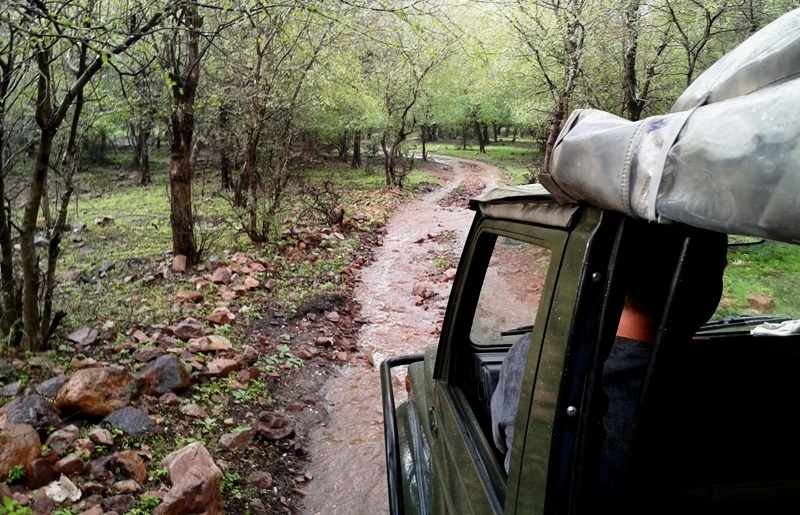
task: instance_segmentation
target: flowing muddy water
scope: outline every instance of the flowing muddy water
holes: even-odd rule
[[[447,207],[437,204],[462,184],[478,182],[490,187],[504,183],[504,173],[497,168],[477,162],[438,157],[436,161],[450,168],[452,172],[440,188],[400,207],[389,221],[383,246],[375,250],[375,262],[362,271],[354,296],[362,307],[362,316],[368,321],[359,332],[359,347],[373,352],[375,366],[371,368],[355,365],[346,366],[325,385],[323,393],[330,418],[329,423],[312,433],[311,464],[308,471],[312,476],[304,502],[306,515],[349,514],[378,515],[388,512],[380,387],[379,364],[388,357],[422,352],[427,345],[435,344],[452,282],[425,282],[435,293],[434,300],[421,306],[414,305],[413,287],[434,269],[433,257],[447,253],[459,256],[474,213],[461,204]],[[402,390],[402,379],[395,377],[395,392]],[[447,230],[450,238],[439,238]]]

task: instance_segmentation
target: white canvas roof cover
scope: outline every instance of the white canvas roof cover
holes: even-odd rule
[[[698,77],[677,100],[670,113],[634,122],[598,110],[577,110],[570,116],[556,143],[550,168],[540,180],[559,201],[586,203],[653,221],[675,221],[724,233],[756,236],[800,244],[800,8],[784,15],[753,35]]]
[[[470,208],[481,211],[487,217],[500,219],[522,221],[560,227],[568,227],[572,222],[572,218],[579,206],[572,204],[562,204],[555,201],[550,193],[540,184],[527,184],[516,186],[504,186],[493,188],[470,200]]]

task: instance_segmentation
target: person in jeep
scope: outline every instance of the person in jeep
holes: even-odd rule
[[[604,364],[602,386],[607,402],[607,410],[603,420],[605,437],[602,443],[598,495],[598,504],[611,507],[621,491],[630,456],[630,446],[639,394],[657,336],[675,266],[681,250],[679,238],[668,230],[643,232],[637,249],[630,249],[626,271],[626,294],[613,346]],[[726,265],[727,237],[722,234],[710,233],[698,258],[685,263],[683,277],[695,285],[695,294],[689,303],[678,306],[678,316],[686,333],[672,336],[689,338],[712,316],[721,298],[723,272]],[[499,380],[491,401],[492,428],[494,443],[504,456],[504,467],[508,473],[514,432],[514,426],[532,333],[527,333],[511,347],[504,360]]]

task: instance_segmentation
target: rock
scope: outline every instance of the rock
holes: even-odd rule
[[[246,289],[250,290],[258,288],[260,285],[259,281],[251,277],[246,277],[244,281],[244,285]]]
[[[90,345],[95,342],[98,336],[98,331],[90,328],[84,327],[68,335],[68,340],[81,345]]]
[[[251,484],[259,489],[263,490],[267,490],[272,488],[273,483],[273,479],[272,475],[268,472],[264,471],[256,471],[250,476],[249,480]]]
[[[151,363],[141,371],[137,373],[134,377],[140,390],[144,393],[155,396],[159,396],[170,391],[179,391],[188,387],[191,383],[190,375],[180,361],[173,355],[163,355]]]
[[[143,331],[137,328],[131,335],[133,339],[134,339],[136,343],[141,344],[148,342],[151,338]]]
[[[117,495],[105,498],[101,501],[101,505],[105,513],[113,512],[121,515],[129,512],[136,506],[137,502],[134,496],[127,494],[123,494],[121,495]]]
[[[239,368],[239,364],[236,360],[221,358],[209,363],[205,375],[216,377],[224,377]]]
[[[339,313],[335,311],[330,311],[332,312],[325,312],[324,317],[327,320],[333,323],[337,323],[340,319],[340,317]]]
[[[226,338],[214,334],[198,338],[194,338],[188,341],[186,347],[188,351],[193,353],[210,352],[215,352],[232,350],[233,346],[231,342]]]
[[[25,483],[27,487],[33,489],[40,488],[56,480],[58,476],[54,469],[54,464],[50,459],[44,458],[38,458],[33,460],[25,466],[26,475],[25,476]]]
[[[89,438],[94,444],[109,447],[113,446],[115,442],[113,436],[109,430],[99,427],[95,427],[89,434]]]
[[[318,336],[315,341],[315,345],[322,347],[329,347],[333,345],[333,339],[330,337],[322,336]]]
[[[74,454],[70,454],[56,462],[53,466],[54,471],[59,474],[65,474],[67,475],[77,473],[83,473],[86,467],[86,463],[78,456]]]
[[[80,513],[80,515],[103,515],[103,510],[102,506],[98,505],[96,505],[89,508]]]
[[[128,406],[118,410],[105,417],[102,422],[108,424],[121,430],[128,435],[152,435],[159,431],[159,426],[145,413],[139,409]]]
[[[162,404],[172,406],[181,405],[181,399],[174,392],[168,392],[164,394],[159,398],[159,403]]]
[[[448,268],[444,273],[443,275],[446,280],[451,280],[455,277],[457,269],[453,268]]]
[[[269,292],[272,292],[275,286],[275,281],[272,279],[268,279],[265,283],[264,285],[265,289]]]
[[[249,445],[255,435],[255,430],[247,430],[239,432],[223,434],[220,438],[218,443],[221,448],[226,451],[229,451],[233,449],[244,449]]]
[[[103,263],[102,263],[101,267],[98,270],[100,277],[104,277],[106,276],[108,271],[113,270],[115,267],[115,263],[107,261]]]
[[[198,291],[183,291],[176,294],[175,298],[175,302],[179,304],[188,303],[192,303],[196,304],[202,302],[204,298],[202,293]]]
[[[200,323],[200,322],[193,318],[189,317],[181,321],[176,325],[172,327],[175,337],[185,341],[195,338],[199,338],[205,335],[205,332]]]
[[[6,422],[10,424],[25,424],[30,425],[39,430],[52,426],[60,425],[61,421],[51,402],[38,394],[34,394],[18,398],[14,400],[7,406],[6,411],[7,417]]]
[[[181,254],[174,256],[172,263],[172,270],[175,272],[182,272],[186,271],[187,263],[187,256]]]
[[[215,325],[222,325],[229,324],[237,317],[226,308],[222,307],[215,309],[208,318],[209,322]]]
[[[17,382],[10,383],[0,388],[0,397],[15,397],[19,393],[21,385],[20,381],[15,381]]]
[[[65,455],[68,449],[77,438],[79,431],[77,426],[71,424],[56,431],[49,435],[45,443],[49,448],[56,452],[59,457]]]
[[[68,376],[62,375],[48,379],[37,385],[35,389],[37,393],[45,397],[55,398],[58,392],[61,388],[68,380]]]
[[[142,490],[141,485],[131,478],[126,480],[118,481],[113,484],[112,487],[113,490],[121,494],[133,494],[138,492]]]
[[[159,357],[164,355],[164,351],[160,348],[151,346],[144,346],[133,353],[132,357],[136,360],[140,362],[145,363],[149,362]]]
[[[141,485],[147,481],[148,474],[145,462],[137,452],[130,450],[118,452],[110,456],[106,464],[106,468],[117,474],[134,480]]]
[[[95,450],[95,445],[90,439],[86,438],[79,438],[74,442],[73,447],[74,452],[79,455],[86,456],[90,456]]]
[[[223,511],[223,503],[220,485],[222,477],[222,472],[216,465],[208,451],[199,442],[195,442],[167,456],[162,463],[169,470],[172,487],[164,498],[162,503],[154,510],[154,515],[221,515]]]
[[[103,368],[92,368],[80,370],[73,374],[60,390],[55,400],[55,405],[59,410],[92,416],[103,417],[129,404],[137,394],[136,383],[128,372],[116,365]]]
[[[102,216],[104,217],[95,218],[94,220],[94,224],[101,227],[107,227],[115,225],[114,218],[110,216]]]
[[[102,493],[106,487],[99,483],[92,481],[85,481],[81,486],[83,493],[87,495],[93,495]]]
[[[294,432],[287,418],[273,412],[261,412],[258,417],[257,433],[268,440],[277,441],[291,436]]]
[[[204,419],[208,417],[207,413],[202,407],[195,403],[191,403],[184,406],[181,411],[186,417],[198,419]]]
[[[47,514],[53,513],[56,504],[42,491],[40,491],[31,498],[29,505],[34,514],[34,515]]]
[[[236,376],[238,382],[242,384],[246,384],[254,380],[259,378],[261,373],[259,369],[255,367],[249,367],[251,368],[244,369],[238,372]]]
[[[211,279],[213,283],[220,284],[229,284],[231,281],[231,269],[225,266],[221,266],[216,269],[213,274]]]
[[[775,299],[764,294],[758,293],[748,294],[746,299],[748,306],[760,313],[764,313],[771,312],[775,307]]]
[[[81,492],[75,484],[65,475],[61,475],[59,479],[49,484],[45,489],[45,495],[50,499],[59,504],[62,503],[68,499],[73,502],[78,501],[81,497]]]

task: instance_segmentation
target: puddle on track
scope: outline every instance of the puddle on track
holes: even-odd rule
[[[465,180],[478,179],[489,187],[503,183],[503,173],[499,169],[476,162],[436,156],[436,161],[453,168],[453,176],[441,188],[401,207],[389,221],[383,246],[376,249],[374,262],[363,270],[354,295],[362,307],[362,315],[369,323],[364,325],[359,334],[359,347],[373,350],[375,368],[353,365],[346,366],[325,385],[323,393],[330,416],[330,423],[312,433],[311,462],[308,472],[314,477],[306,488],[304,515],[346,514],[351,515],[378,515],[388,513],[388,508],[380,389],[379,364],[388,357],[422,352],[426,346],[437,343],[437,328],[441,322],[452,282],[429,283],[436,295],[428,307],[414,305],[412,289],[433,267],[432,256],[448,251],[459,256],[474,213],[461,206],[441,207],[437,203]],[[447,230],[457,236],[446,243],[438,243],[427,235],[437,235]],[[403,378],[395,375],[396,392],[402,390]]]

